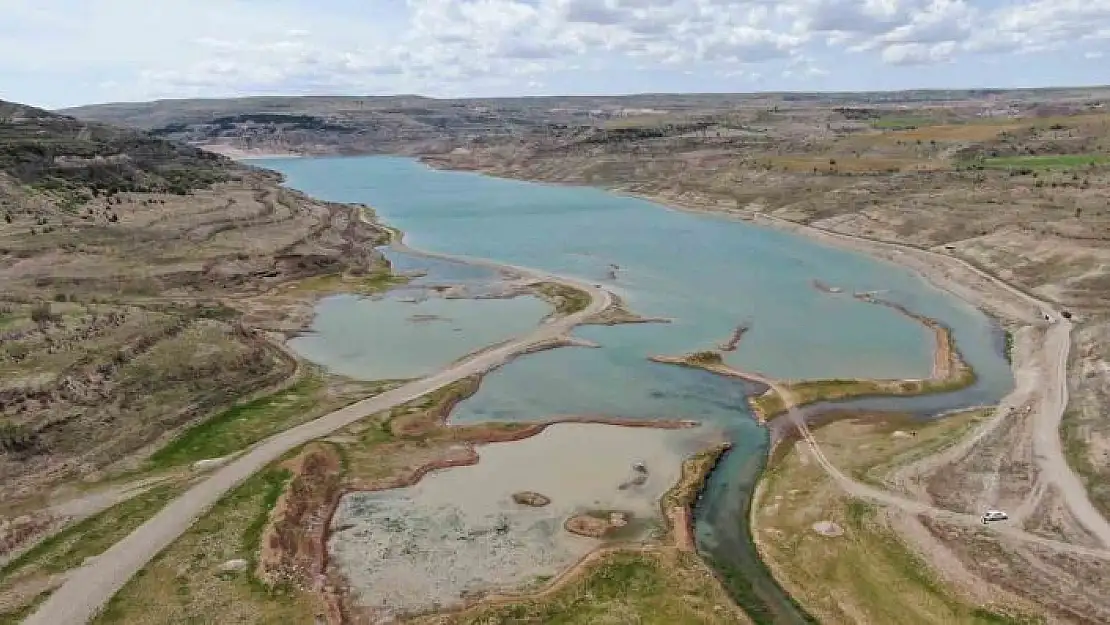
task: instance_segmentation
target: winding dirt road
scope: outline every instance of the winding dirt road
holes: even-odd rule
[[[564,336],[576,325],[611,306],[612,295],[602,288],[571,279],[478,259],[468,259],[410,250],[398,241],[394,245],[407,252],[509,270],[537,280],[555,282],[587,291],[592,299],[587,308],[569,316],[553,319],[528,335],[467,358],[431,376],[355,404],[262,441],[176,499],[131,534],[71,575],[24,624],[28,625],[60,625],[85,623],[135,574],[228,491],[289,450],[323,436],[372,414],[403,404],[467,376],[493,369],[534,345]],[[1050,306],[962,260],[937,252],[860,238],[789,222],[776,224],[824,240],[852,247],[909,267],[966,300],[1024,322],[1049,322],[1038,351],[1045,364],[1035,416],[1035,452],[1042,478],[1058,487],[1067,505],[1079,521],[1105,545],[1110,546],[1110,525],[1091,503],[1082,482],[1066,462],[1058,430],[1067,403],[1066,370],[1072,324]],[[979,524],[977,516],[942,509],[850,480],[825,457],[801,415],[793,407],[793,398],[771,380],[758,379],[780,392],[802,436],[822,467],[848,492],[856,496],[909,511],[964,524]],[[991,527],[991,531],[1065,552],[1110,559],[1110,550],[1084,547],[1045,538],[1005,525]]]
[[[1018,387],[1005,399],[994,417],[975,438],[980,440],[985,430],[997,426],[1007,415],[1004,409],[1019,406],[1027,399],[1033,401],[1033,451],[1039,471],[1038,482],[1021,506],[1022,510],[1033,510],[1049,484],[1057,488],[1065,504],[1079,523],[1105,546],[1110,547],[1110,523],[1094,506],[1082,481],[1067,462],[1060,436],[1059,428],[1068,403],[1067,371],[1072,323],[1050,304],[992,275],[969,262],[936,248],[926,249],[842,233],[789,221],[769,215],[759,215],[758,219],[767,222],[774,227],[799,233],[821,241],[867,253],[913,270],[938,287],[972,304],[1023,324],[1047,326],[1043,336],[1032,348],[1036,359],[1035,378],[1028,385],[1021,382],[1030,372],[1017,371]]]
[[[535,345],[565,336],[577,325],[608,308],[613,302],[612,294],[602,288],[572,279],[513,266],[508,268],[529,278],[561,284],[588,292],[591,300],[585,309],[567,316],[550,319],[531,333],[460,361],[428,377],[356,403],[261,441],[168,504],[153,517],[92,561],[70,573],[63,584],[25,621],[24,625],[74,625],[87,623],[126,582],[160,552],[187,530],[193,522],[230,490],[264,467],[294,448],[327,435],[368,416],[411,401],[465,377],[494,369]],[[452,260],[470,260],[436,254],[424,254]],[[482,265],[498,268],[508,267],[483,260]]]
[[[801,414],[795,407],[795,402],[788,390],[767,379],[767,384],[782,396],[794,423],[813,456],[829,476],[833,478],[844,491],[858,498],[869,500],[887,506],[895,507],[915,515],[926,515],[937,519],[974,527],[978,526],[1013,539],[1047,547],[1060,552],[1094,557],[1110,561],[1110,550],[1091,548],[1042,537],[1011,525],[997,524],[983,526],[978,515],[962,513],[936,507],[921,501],[905,498],[894,493],[857,482],[844,474],[825,456]]]

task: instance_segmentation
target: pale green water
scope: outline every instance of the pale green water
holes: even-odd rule
[[[697,513],[698,545],[729,578],[735,594],[759,622],[796,623],[806,620],[761,568],[747,539],[746,512],[751,489],[760,471],[767,444],[767,430],[752,422],[744,401],[745,385],[713,375],[647,362],[647,355],[681,353],[720,344],[742,320],[752,325],[730,363],[780,377],[925,377],[931,372],[933,336],[919,324],[887,308],[820,292],[811,285],[814,279],[851,291],[875,291],[952,327],[963,356],[975,367],[980,378],[972,390],[928,399],[930,410],[989,403],[1008,391],[1012,383],[997,327],[976,309],[941,292],[906,270],[848,251],[826,247],[794,235],[722,218],[678,213],[647,202],[588,189],[548,186],[431,170],[407,159],[375,158],[270,160],[257,163],[286,173],[290,185],[327,200],[369,203],[390,224],[403,229],[410,245],[434,251],[477,256],[576,276],[612,287],[639,313],[675,318],[675,324],[581,328],[578,334],[601,343],[602,350],[553,350],[522,358],[486,377],[480,391],[454,411],[454,421],[539,419],[558,414],[599,413],[645,418],[692,418],[717,423],[728,430],[736,447],[712,478]],[[902,400],[883,399],[874,408],[899,409]],[[620,266],[615,281],[606,277],[611,263]]]
[[[339,295],[324,299],[317,307],[310,333],[292,339],[288,345],[301,356],[343,375],[364,380],[412,378],[428,374],[471,352],[531,331],[551,310],[550,305],[535,297],[523,296],[506,299],[454,299],[432,298],[412,303],[393,297],[369,299],[353,295]]]

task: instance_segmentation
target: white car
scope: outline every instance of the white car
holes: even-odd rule
[[[997,510],[989,510],[983,514],[980,521],[984,524],[995,521],[1003,521],[1008,519],[1007,513]]]

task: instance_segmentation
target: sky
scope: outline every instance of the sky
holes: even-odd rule
[[[1023,87],[1110,84],[1110,0],[0,0],[0,98],[50,108],[114,101],[140,101],[165,98],[324,94],[377,95],[400,94],[458,97],[665,92],[844,91],[924,88]]]

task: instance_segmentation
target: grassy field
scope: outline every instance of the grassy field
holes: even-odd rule
[[[1110,510],[1110,483],[1102,479],[1103,469],[1095,465],[1092,461],[1091,438],[1088,433],[1091,426],[1080,419],[1075,410],[1069,410],[1064,416],[1060,431],[1068,464],[1079,474],[1085,485],[1092,502],[1102,511]]]
[[[46,539],[0,569],[0,578],[5,580],[33,572],[60,573],[81,564],[86,558],[97,555],[112,545],[154,514],[181,491],[179,486],[163,484],[80,522]]]
[[[905,396],[943,392],[959,389],[974,382],[976,374],[968,368],[964,368],[954,378],[943,380],[825,380],[808,380],[790,383],[787,386],[798,406],[824,401],[833,401],[866,396]],[[752,406],[765,420],[785,412],[785,406],[781,397],[773,391],[769,391],[750,400]]]
[[[182,486],[178,484],[168,484],[157,487],[58,532],[16,558],[0,569],[0,595],[10,592],[23,596],[21,588],[34,588],[52,576],[81,565],[89,558],[98,555],[150,518],[181,492]],[[35,602],[34,597],[24,597],[33,601],[19,600],[14,602],[19,608],[6,612],[0,607],[0,623],[4,623],[6,618],[16,623]]]
[[[555,306],[555,312],[560,315],[569,315],[585,309],[590,304],[590,297],[588,293],[562,284],[548,282],[544,282],[535,287],[540,296],[549,301]]]
[[[313,373],[284,391],[235,406],[186,431],[150,457],[150,468],[161,469],[179,466],[203,459],[219,457],[239,451],[260,440],[363,398],[375,395],[400,385],[401,381],[386,381],[359,383],[326,378],[319,374]]]
[[[928,117],[916,116],[892,116],[878,119],[871,122],[871,126],[876,129],[885,130],[903,130],[914,129],[925,126],[931,126],[938,125],[937,121]]]
[[[886,511],[844,495],[802,448],[796,446],[777,455],[777,461],[767,474],[756,510],[754,531],[760,551],[786,589],[823,624],[862,623],[1013,625],[1042,622],[1010,608],[973,604],[947,583],[890,528]],[[877,483],[891,468],[952,443],[983,417],[983,412],[970,411],[929,424],[868,420],[838,421],[819,429],[815,434],[829,459],[844,471]],[[818,523],[833,524],[839,535],[826,535],[815,530]],[[907,434],[911,426],[917,435]]]
[[[110,602],[105,610],[94,622],[98,624],[213,623],[217,614],[220,622],[251,623],[312,623],[317,613],[313,599],[308,593],[290,588],[267,588],[253,577],[253,566],[259,546],[258,542],[271,509],[283,490],[289,474],[281,468],[272,467],[255,475],[221,500],[183,535],[130,581]],[[222,571],[221,564],[236,559],[246,559],[250,565],[243,571]]]
[[[546,625],[609,623],[634,623],[641,625],[708,624],[743,622],[730,606],[730,600],[695,554],[664,550],[652,553],[620,552],[612,554],[591,566],[583,575],[547,597],[505,605],[482,607],[446,618],[430,620],[425,622],[483,625],[518,623],[542,623]]]
[[[1110,156],[1099,154],[1076,154],[1070,155],[1018,156],[985,158],[982,162],[983,167],[994,169],[1018,169],[1051,170],[1067,170],[1098,166],[1110,163]]]
[[[409,278],[392,274],[387,270],[364,275],[332,274],[312,277],[292,282],[281,290],[282,295],[313,295],[339,293],[347,293],[363,295],[371,295],[383,292],[393,287],[407,283]]]

